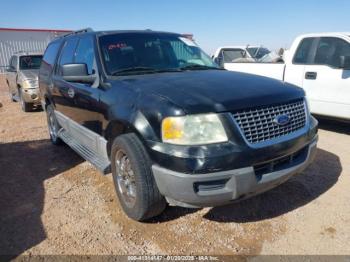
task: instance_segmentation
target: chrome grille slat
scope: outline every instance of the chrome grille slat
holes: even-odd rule
[[[304,100],[299,100],[291,103],[278,105],[252,109],[243,110],[233,113],[233,117],[239,126],[246,139],[252,144],[265,141],[292,133],[304,127],[306,123],[306,113]],[[284,126],[279,126],[273,122],[276,117],[283,114],[287,114],[290,118],[290,122]]]

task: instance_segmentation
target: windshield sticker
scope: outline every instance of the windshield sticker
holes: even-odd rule
[[[179,39],[187,45],[190,46],[196,47],[197,45],[191,40],[187,38],[183,37],[179,37]]]
[[[108,50],[118,49],[127,47],[127,44],[123,43],[118,43],[114,44],[110,44],[108,47]]]

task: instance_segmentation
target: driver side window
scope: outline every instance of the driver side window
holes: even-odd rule
[[[66,41],[61,52],[58,65],[57,72],[58,75],[62,75],[62,71],[61,68],[63,65],[73,63],[74,59],[74,56],[78,40],[77,38],[71,38]]]
[[[87,36],[80,39],[75,53],[75,57],[74,62],[77,63],[83,63],[87,65],[88,73],[90,75],[95,73],[96,71],[96,65],[94,52],[93,39],[91,36]]]

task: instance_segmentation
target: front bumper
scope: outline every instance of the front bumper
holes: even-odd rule
[[[155,163],[152,167],[153,173],[160,192],[165,196],[170,204],[188,207],[197,207],[214,206],[227,204],[235,200],[246,198],[264,192],[284,182],[292,176],[301,172],[306,168],[313,159],[315,155],[318,136],[316,134],[311,142],[298,151],[286,156],[277,158],[259,165],[217,172],[198,174],[191,174],[174,171],[161,167]]]
[[[40,98],[39,88],[26,88],[28,89],[23,89],[23,93],[22,94],[23,100],[27,103],[32,103],[36,105],[41,105]]]

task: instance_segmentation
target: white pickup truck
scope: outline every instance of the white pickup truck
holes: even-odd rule
[[[315,114],[350,120],[350,33],[321,33],[317,34],[310,34],[297,37],[289,50],[284,53],[284,62],[276,63],[246,62],[236,62],[228,61],[225,52],[225,47],[218,49],[213,57],[215,61],[223,66],[227,70],[242,72],[273,78],[294,84],[304,89],[308,98],[310,104],[311,112]]]

